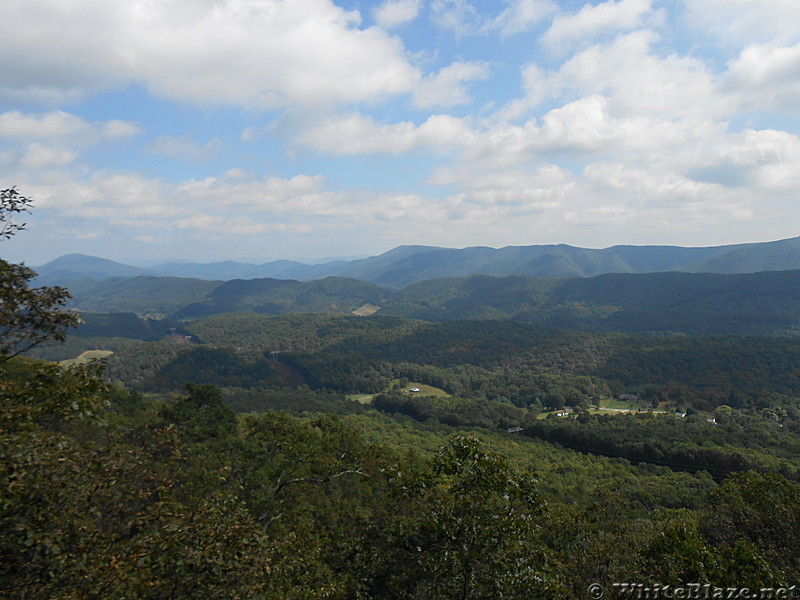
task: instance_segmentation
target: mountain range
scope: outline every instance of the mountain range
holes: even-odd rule
[[[65,255],[35,269],[39,275],[38,282],[43,285],[72,285],[75,281],[144,276],[190,278],[211,281],[270,278],[284,280],[311,281],[333,276],[368,281],[389,289],[398,290],[414,283],[434,279],[485,275],[497,277],[518,276],[553,278],[590,277],[611,273],[652,273],[673,271],[728,274],[800,269],[800,236],[780,241],[708,247],[650,246],[619,245],[603,249],[589,249],[563,245],[508,246],[503,248],[475,247],[456,249],[427,246],[400,246],[380,255],[357,260],[337,260],[319,264],[309,264],[297,261],[280,260],[257,264],[229,261],[210,263],[186,263],[168,262],[144,268],[95,257],[77,254]]]

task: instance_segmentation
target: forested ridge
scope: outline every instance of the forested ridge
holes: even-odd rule
[[[75,295],[70,306],[84,312],[127,313],[171,323],[186,322],[218,314],[246,312],[268,315],[303,313],[394,316],[442,322],[456,320],[507,320],[543,326],[596,332],[611,331],[631,333],[707,335],[745,334],[764,335],[792,335],[800,331],[800,270],[725,275],[704,273],[609,274],[586,278],[550,279],[517,276],[493,277],[483,275],[422,281],[396,291],[372,283],[337,276],[308,282],[273,279],[235,280],[215,283],[190,279],[147,277],[75,282]]]

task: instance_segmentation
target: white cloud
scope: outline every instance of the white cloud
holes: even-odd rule
[[[778,46],[773,44],[747,46],[737,58],[729,63],[729,68],[723,80],[722,89],[738,97],[742,110],[777,110],[800,114],[800,44],[789,47]]]
[[[605,95],[611,100],[610,110],[613,114],[638,115],[654,115],[666,120],[708,115],[721,116],[728,114],[727,100],[716,92],[714,76],[703,62],[695,58],[674,54],[664,57],[657,56],[650,49],[658,39],[655,33],[648,31],[636,31],[619,37],[607,44],[597,44],[574,55],[556,71],[544,71],[532,63],[523,71],[524,83],[527,94],[525,100],[509,104],[508,118],[515,117],[549,99],[572,99],[592,95]]]
[[[103,141],[111,141],[134,136],[142,132],[136,124],[119,120],[115,120],[98,123],[90,123],[75,115],[60,110],[43,113],[35,114],[12,111],[0,114],[0,139],[29,140],[57,139],[70,140],[76,143],[93,143]]]
[[[339,9],[331,0],[211,0],[204,2],[171,2],[167,0],[136,0],[114,4],[101,0],[75,0],[66,8],[60,0],[9,0],[0,4],[0,22],[15,23],[0,39],[0,72],[4,73],[0,94],[8,99],[61,99],[140,82],[162,97],[198,102],[273,107],[294,103],[314,104],[371,101],[410,91],[420,77],[419,72],[406,61],[402,42],[379,28],[359,28],[360,14]]]
[[[550,28],[541,38],[542,43],[554,50],[561,50],[578,42],[589,42],[599,35],[634,29],[641,26],[646,15],[650,12],[652,0],[609,0],[597,5],[586,4],[576,13],[565,15],[559,15],[554,18]]]
[[[142,131],[137,124],[122,120],[115,119],[107,122],[102,125],[101,133],[103,138],[109,140],[114,140],[132,137],[141,133]]]
[[[377,193],[353,190],[341,192],[329,190],[323,177],[300,175],[290,178],[242,178],[242,172],[232,179],[227,175],[175,184],[130,173],[100,172],[85,181],[66,181],[50,185],[24,183],[26,192],[36,199],[37,216],[44,216],[59,227],[59,236],[74,236],[75,229],[103,231],[103,238],[108,244],[120,230],[128,231],[127,237],[148,244],[178,236],[190,236],[184,242],[194,239],[203,243],[196,251],[201,254],[217,243],[241,243],[243,236],[258,239],[265,234],[280,236],[313,236],[314,241],[329,237],[332,242],[346,232],[366,232],[391,225],[401,234],[408,222],[422,223],[434,218],[446,219],[446,214],[431,204],[430,199],[407,193]]]
[[[450,107],[460,105],[469,104],[471,100],[465,86],[465,82],[475,81],[485,79],[489,76],[489,69],[485,64],[457,62],[441,69],[438,73],[428,75],[422,80],[414,91],[413,96],[414,105],[421,108],[440,107]]]
[[[179,220],[176,225],[178,229],[187,230],[192,230],[211,233],[220,238],[228,238],[235,236],[257,235],[270,231],[285,231],[289,230],[304,231],[308,228],[301,226],[291,227],[282,222],[274,223],[259,222],[245,217],[228,217],[199,214],[187,219]]]
[[[490,23],[489,28],[499,30],[502,36],[506,37],[524,32],[557,11],[559,7],[551,0],[512,0],[506,9],[501,13]]]
[[[35,170],[51,167],[59,167],[68,165],[74,162],[76,158],[76,153],[65,149],[51,148],[38,143],[34,143],[27,146],[19,161],[22,166],[26,169]]]
[[[371,118],[356,114],[333,118],[315,126],[296,138],[295,143],[338,155],[372,154],[377,153],[400,154],[416,150],[421,150],[448,153],[472,144],[475,135],[468,123],[462,119],[446,115],[433,115],[418,126],[411,122],[388,124],[377,123]]]
[[[461,38],[478,32],[481,28],[482,19],[478,10],[473,6],[469,0],[432,0],[430,7],[433,19],[441,28],[453,31],[457,38]]]
[[[374,17],[378,25],[387,29],[399,26],[414,20],[418,16],[421,4],[421,0],[387,0],[374,10]]]
[[[790,192],[800,186],[800,137],[783,131],[749,129],[740,133],[725,136],[714,141],[703,155],[696,157],[693,167],[687,166],[687,171],[691,172],[697,179],[721,184],[729,187],[756,190],[773,195]]]
[[[100,144],[112,144],[127,140],[141,133],[140,128],[134,123],[118,120],[91,123],[75,115],[62,111],[54,111],[36,114],[17,111],[0,113],[0,176],[5,172],[12,173],[17,176],[24,171],[42,171],[50,168],[71,166],[88,147]]]
[[[704,36],[712,36],[723,45],[741,45],[767,43],[790,43],[800,38],[800,13],[796,0],[684,0],[686,20],[689,25]]]
[[[742,223],[737,232],[743,236],[761,212],[761,203],[740,190],[730,190],[718,184],[694,181],[676,172],[639,168],[619,162],[596,161],[588,164],[582,172],[573,173],[556,165],[544,165],[533,170],[523,167],[512,169],[479,169],[475,163],[440,173],[439,182],[448,181],[457,185],[458,209],[451,214],[465,233],[480,226],[508,244],[563,242],[566,231],[574,241],[582,238],[595,240],[593,245],[611,245],[617,243],[675,243],[676,239],[689,240],[701,234],[706,243],[714,243],[738,228],[731,221]]]

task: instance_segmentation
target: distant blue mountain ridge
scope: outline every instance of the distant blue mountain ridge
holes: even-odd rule
[[[800,269],[800,237],[777,241],[708,247],[652,246],[619,245],[603,249],[587,249],[562,244],[554,245],[510,246],[497,249],[488,247],[472,247],[457,249],[418,245],[400,246],[380,255],[357,260],[337,260],[320,264],[309,264],[292,260],[278,260],[257,264],[229,261],[208,263],[166,262],[146,269],[102,258],[78,254],[68,254],[36,268],[39,285],[67,285],[78,280],[98,280],[144,276],[155,277],[178,277],[214,281],[268,278],[284,280],[311,281],[333,276],[364,280],[396,291],[417,282],[435,279],[484,275],[503,277],[515,275],[548,278],[592,277],[612,273],[653,273],[675,271],[698,273],[732,274]]]

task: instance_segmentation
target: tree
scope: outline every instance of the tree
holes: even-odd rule
[[[505,457],[488,450],[478,438],[457,434],[439,451],[428,472],[403,467],[390,474],[390,488],[396,497],[397,504],[384,523],[378,524],[366,546],[370,548],[366,597],[402,600],[467,600],[483,598],[560,598],[566,593],[556,573],[549,567],[549,556],[537,534],[545,517],[545,509],[536,489],[536,482],[530,475],[514,473]]]
[[[164,407],[162,414],[169,421],[178,425],[185,439],[193,441],[202,441],[232,435],[236,429],[236,417],[234,412],[224,404],[222,393],[218,387],[212,384],[197,384],[193,382],[187,382],[184,387],[189,396],[181,398],[172,405]]]
[[[25,265],[15,265],[0,259],[0,364],[46,341],[63,341],[66,336],[66,330],[79,324],[79,315],[62,310],[70,296],[67,290],[58,286],[34,288],[30,287],[30,282],[37,274]],[[0,239],[7,239],[25,228],[25,223],[19,224],[11,221],[17,214],[28,211],[31,201],[17,192],[15,188],[0,191]]]
[[[77,326],[80,322],[79,314],[65,311],[63,307],[71,296],[67,290],[59,286],[34,288],[30,287],[30,282],[37,274],[25,265],[15,265],[0,259],[0,364],[44,342],[51,341],[64,341],[67,329]]]
[[[800,486],[776,473],[759,474],[752,471],[735,475],[708,495],[700,526],[702,534],[713,543],[733,545],[739,541],[749,542],[761,551],[766,559],[777,568],[783,570],[787,580],[796,580],[800,575]]]
[[[8,189],[0,190],[0,238],[10,238],[17,232],[25,229],[26,223],[15,223],[11,220],[15,215],[28,212],[32,200],[20,194],[14,187]]]

